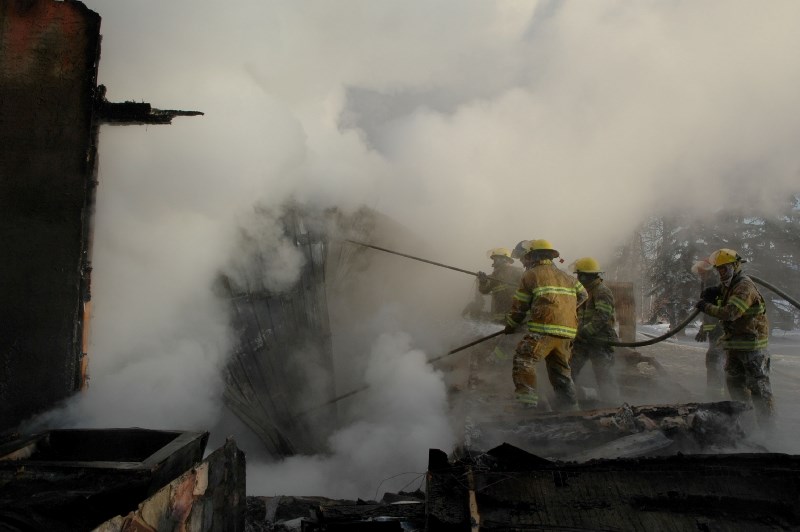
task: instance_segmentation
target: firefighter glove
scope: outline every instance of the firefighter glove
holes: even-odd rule
[[[700,300],[693,306],[697,309],[703,312],[705,312],[707,307],[711,304],[704,300]]]
[[[516,330],[516,327],[511,325],[506,325],[503,331],[504,334],[514,334]]]
[[[488,278],[487,274],[481,271],[480,271],[478,272],[477,273],[477,277],[479,281],[484,282],[488,280]]]
[[[707,338],[708,332],[701,329],[697,334],[694,339],[698,342],[704,342]]]
[[[716,302],[720,295],[721,291],[719,286],[712,286],[714,287],[709,287],[703,290],[701,294],[701,299],[706,302],[713,304]]]

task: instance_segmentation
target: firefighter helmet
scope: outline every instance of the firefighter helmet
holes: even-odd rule
[[[603,273],[599,264],[597,260],[591,257],[583,257],[574,262],[574,272],[579,273],[596,274]]]
[[[711,262],[714,267],[718,267],[733,263],[742,263],[742,257],[734,250],[726,248],[722,248],[714,252],[710,257]]]
[[[504,257],[511,259],[512,255],[511,251],[507,248],[503,247],[491,248],[493,249],[488,250],[486,254],[488,258],[492,258],[497,256]]]
[[[511,254],[512,258],[520,259],[528,252],[529,240],[521,240],[515,247]]]
[[[536,239],[528,241],[528,252],[542,252],[546,255],[553,257],[558,257],[559,253],[548,240],[542,239]]]

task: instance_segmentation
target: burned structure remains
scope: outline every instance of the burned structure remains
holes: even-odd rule
[[[160,110],[142,102],[110,103],[96,78],[100,52],[100,17],[78,1],[0,0],[0,234],[5,256],[0,270],[0,526],[10,530],[258,530],[571,530],[624,529],[775,530],[800,528],[798,457],[769,453],[745,441],[739,419],[747,407],[737,402],[696,403],[676,402],[685,390],[669,379],[659,361],[633,351],[619,351],[619,384],[628,402],[620,406],[567,413],[523,412],[503,400],[509,368],[489,357],[496,343],[488,342],[465,351],[458,362],[466,377],[450,389],[453,424],[460,427],[456,449],[429,451],[425,492],[385,494],[382,501],[333,501],[310,497],[245,497],[245,460],[232,439],[204,458],[208,433],[138,429],[53,430],[33,435],[18,434],[21,422],[58,404],[87,385],[88,327],[91,312],[92,226],[100,124],[168,124],[175,117],[201,115],[196,111]],[[224,371],[226,406],[248,426],[273,458],[326,451],[326,436],[338,429],[338,398],[343,397],[335,370],[328,289],[357,272],[365,259],[360,250],[342,243],[349,236],[368,241],[381,236],[374,228],[395,229],[369,209],[347,217],[335,211],[319,213],[291,204],[276,218],[285,240],[304,258],[295,282],[289,290],[275,292],[223,271],[215,288],[229,302],[236,343]],[[622,339],[633,339],[635,328],[630,285],[609,283],[618,296]],[[663,404],[642,404],[643,397],[663,397]]]
[[[93,110],[100,39],[100,17],[79,3],[33,2],[0,2],[0,91],[0,233],[6,259],[0,266],[0,393],[0,431],[12,430],[22,419],[49,407],[80,389],[84,381],[85,340],[90,288],[91,211],[96,180],[95,174],[97,127]]]
[[[92,217],[97,179],[98,132],[101,124],[168,124],[173,117],[203,113],[152,109],[148,104],[114,104],[105,100],[103,87],[97,87],[97,68],[100,55],[100,16],[76,1],[12,0],[0,2],[0,233],[5,259],[0,267],[0,496],[0,529],[21,531],[80,530],[244,530],[244,456],[233,441],[203,460],[208,433],[130,429],[53,430],[29,436],[17,433],[23,420],[53,407],[87,386],[88,327],[91,308]]]
[[[97,70],[100,57],[100,16],[79,2],[13,1],[0,2],[0,177],[0,235],[6,259],[0,266],[0,419],[0,432],[13,429],[20,420],[47,409],[87,385],[87,340],[91,301],[92,218],[97,174],[98,131],[101,124],[169,124],[174,116],[195,116],[203,113],[192,111],[162,111],[141,102],[110,103],[105,98],[105,88],[97,85]]]
[[[336,405],[330,405],[304,413],[310,405],[304,399],[313,393],[313,397],[332,398],[334,394],[332,347],[325,288],[325,270],[329,245],[325,235],[308,226],[302,211],[291,207],[279,220],[287,239],[301,251],[304,260],[297,281],[291,289],[276,293],[266,290],[253,280],[238,283],[225,276],[220,281],[221,289],[231,302],[233,322],[237,340],[231,359],[226,367],[226,404],[259,438],[272,456],[279,457],[320,452],[324,449],[324,442],[320,438],[334,429],[336,422]],[[309,390],[309,377],[312,372],[320,377],[315,383],[317,390]]]
[[[335,209],[319,210],[290,202],[278,209],[256,211],[256,217],[268,218],[277,227],[282,243],[296,250],[300,258],[296,279],[288,289],[270,290],[261,283],[261,273],[267,270],[262,252],[247,236],[243,238],[241,260],[247,265],[239,271],[222,273],[216,287],[219,294],[230,302],[232,323],[236,341],[225,370],[225,405],[258,436],[268,454],[274,458],[326,452],[326,439],[338,428],[337,377],[334,367],[333,341],[329,311],[329,294],[365,265],[364,249],[345,242],[350,237],[368,238],[385,230],[396,231],[389,221],[366,207],[350,214],[344,214]]]

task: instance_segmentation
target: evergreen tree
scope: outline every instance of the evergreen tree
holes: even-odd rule
[[[653,259],[649,272],[649,278],[652,287],[651,294],[655,297],[651,312],[651,321],[660,317],[665,317],[672,327],[684,319],[691,311],[692,303],[697,299],[698,285],[697,280],[691,272],[691,266],[695,262],[697,250],[696,237],[688,215],[682,214],[660,218],[661,238],[656,242]]]
[[[720,211],[708,216],[699,216],[684,212],[652,217],[642,223],[630,240],[617,251],[614,262],[608,268],[617,280],[633,282],[642,296],[638,300],[640,318],[651,323],[664,319],[674,326],[686,317],[699,297],[700,284],[691,271],[693,262],[708,257],[715,249],[728,248],[736,250],[747,262],[744,269],[747,273],[767,281],[796,298],[800,295],[792,292],[800,285],[800,194],[791,194],[775,211],[767,213],[741,210]],[[772,327],[787,330],[797,326],[800,313],[776,295],[763,288]]]

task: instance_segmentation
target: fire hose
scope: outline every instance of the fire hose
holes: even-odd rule
[[[748,275],[754,282],[770,290],[780,296],[800,311],[800,302],[799,302],[769,283],[757,277],[750,275]]]
[[[674,328],[668,331],[663,335],[639,342],[603,342],[607,345],[623,347],[640,347],[654,344],[665,340],[676,334],[697,318],[701,311],[696,309]],[[500,330],[488,336],[478,339],[430,360],[428,362],[432,363],[446,357],[503,334],[504,330]],[[772,291],[800,310],[800,303],[796,300],[771,284],[755,276],[749,276],[754,282]],[[332,399],[310,410],[303,413],[304,414],[322,407],[339,401],[368,389],[369,385],[368,384]],[[439,264],[394,252],[373,246],[352,242],[359,244],[419,260],[437,265],[444,266]],[[451,268],[460,271],[466,271],[455,268]]]
[[[478,277],[478,273],[414,256],[373,245],[347,239],[344,241],[357,245],[382,251],[437,266],[457,271]],[[443,355],[438,356],[428,360],[429,364],[483,342],[501,335],[505,331],[501,330],[486,336],[478,339],[454,349]],[[368,385],[364,385],[351,391],[333,398],[323,403],[298,414],[299,415],[306,415],[313,411],[337,402],[367,390],[371,387]],[[487,276],[488,279],[493,280],[509,285],[511,284],[505,281]]]
[[[395,251],[369,244],[347,239],[346,242],[396,255],[433,265],[449,269],[477,277],[479,277],[479,273],[444,264],[419,257]],[[506,281],[488,276],[486,276],[487,279],[502,283],[507,285],[516,287],[517,286]]]
[[[444,354],[428,360],[427,363],[432,363],[461,351],[490,339],[498,336],[504,333],[504,331],[500,330],[489,335],[478,339],[454,349]],[[363,386],[329,400],[323,403],[301,413],[298,415],[304,415],[323,407],[332,404],[366,390],[370,388],[369,384]]]
[[[659,336],[644,341],[634,342],[623,342],[598,339],[599,342],[605,345],[624,347],[639,347],[651,345],[665,340],[676,334],[697,318],[701,311],[696,309],[674,328]],[[478,273],[391,250],[373,245],[351,240],[345,241],[365,247],[382,251],[422,262],[468,274],[477,277]],[[503,334],[503,329],[492,334],[474,341],[429,360],[431,363]],[[798,309],[800,309],[800,303],[785,293],[769,283],[753,276],[749,276],[754,282],[776,293]],[[357,389],[332,399],[304,413],[329,405],[368,389],[370,385],[365,385]],[[487,276],[487,278],[510,285],[510,283]]]
[[[638,347],[650,345],[660,342],[674,335],[696,319],[700,311],[695,309],[691,314],[673,329],[662,335],[645,341],[635,342],[624,342],[602,341],[606,345],[628,347]],[[773,285],[755,276],[749,275],[747,276],[756,283],[770,290],[780,296],[795,307],[800,310],[800,303]]]
[[[665,340],[679,332],[695,319],[700,312],[699,310],[695,310],[685,319],[673,329],[662,335],[645,341],[637,342],[616,342],[604,341],[605,345],[619,346],[624,347],[637,347],[651,345]],[[401,256],[422,262],[472,275],[477,277],[478,273],[452,266],[436,262],[422,258],[373,245],[348,239],[347,242]],[[800,309],[800,302],[799,302],[769,283],[757,277],[750,275],[749,277],[755,282],[779,295],[796,308]],[[511,283],[498,279],[486,276],[487,278],[511,286]],[[489,335],[486,339],[493,337]]]
[[[605,345],[625,347],[640,347],[654,344],[665,340],[679,332],[695,319],[700,314],[700,310],[695,309],[691,314],[673,329],[660,336],[649,339],[650,340],[635,342],[625,342],[598,340]]]

